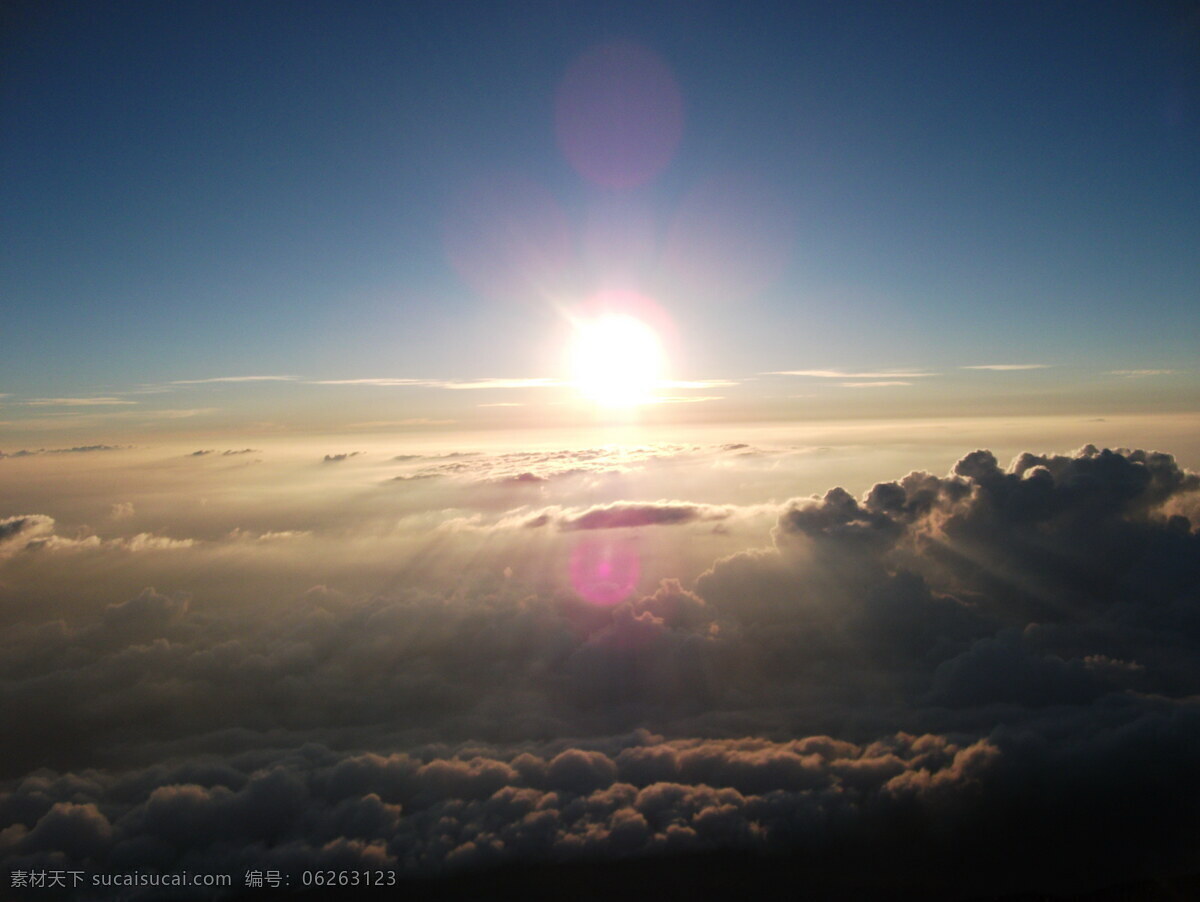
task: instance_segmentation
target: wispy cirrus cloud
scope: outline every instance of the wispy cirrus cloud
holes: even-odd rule
[[[658,387],[662,388],[679,389],[704,389],[734,386],[739,384],[737,380],[719,379],[713,379],[711,380],[669,380],[658,383]]]
[[[877,372],[847,372],[835,370],[793,370],[789,371],[770,371],[761,375],[774,375],[797,376],[828,379],[843,379],[866,380],[923,378],[936,376],[941,374],[932,372],[909,372],[899,371]]]
[[[893,386],[911,386],[912,382],[896,380],[885,380],[883,381],[859,381],[843,382],[839,384],[843,387],[854,388],[888,387]]]
[[[21,402],[24,406],[59,406],[70,407],[103,406],[135,405],[139,402],[108,396],[110,397],[85,397],[39,398],[31,399]]]
[[[485,378],[469,380],[432,380],[428,379],[384,377],[380,378],[368,378],[329,380],[310,380],[307,384],[326,385],[356,385],[390,387],[429,387],[455,390],[492,389],[553,388],[570,384],[559,380],[544,377],[524,378]]]
[[[451,381],[428,383],[439,387],[455,390],[527,388],[550,388],[564,386],[570,384],[560,380],[549,378],[492,378],[461,381]]]
[[[453,419],[438,419],[422,417],[415,417],[395,420],[364,421],[348,424],[346,428],[355,428],[368,429],[397,427],[420,426],[450,425],[458,422]]]
[[[1180,371],[1172,369],[1131,369],[1127,370],[1115,370],[1106,372],[1106,375],[1120,376],[1124,377],[1133,378],[1176,374]]]
[[[358,385],[381,386],[414,386],[431,384],[424,380],[405,378],[362,378],[360,379],[326,380],[308,380],[306,384],[327,385]]]
[[[257,375],[255,376],[227,376],[185,380],[174,380],[168,384],[173,385],[186,385],[220,383],[265,382],[278,382],[297,381],[299,377],[292,375]]]
[[[1053,365],[1047,364],[988,364],[986,365],[972,365],[959,367],[960,369],[977,370],[1004,371],[1011,371],[1032,370],[1049,368]]]

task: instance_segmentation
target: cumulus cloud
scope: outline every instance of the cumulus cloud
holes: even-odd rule
[[[22,515],[9,517],[0,520],[0,555],[13,553],[33,542],[53,534],[54,528],[54,519],[44,515]]]
[[[432,748],[412,753],[339,753],[319,744],[216,762],[177,763],[123,772],[93,771],[80,775],[44,771],[24,781],[0,803],[14,825],[7,860],[16,869],[54,861],[88,869],[167,868],[186,863],[191,870],[242,873],[248,869],[312,867],[387,868],[407,877],[430,876],[501,864],[608,862],[610,867],[644,856],[739,852],[799,860],[789,885],[943,889],[995,893],[1044,881],[1060,871],[1085,869],[1091,882],[1126,873],[1150,873],[1162,856],[1180,854],[1180,828],[1193,836],[1197,815],[1170,797],[1171,787],[1192,794],[1198,781],[1186,761],[1186,743],[1198,737],[1195,710],[1171,722],[1156,722],[1150,713],[1110,739],[1093,733],[1072,741],[1050,743],[1035,734],[1005,731],[992,738],[963,742],[934,734],[894,733],[865,744],[816,735],[793,740],[733,739],[671,740],[643,731],[605,742],[602,748],[538,746]],[[1074,812],[1099,813],[1116,799],[1090,795],[1096,775],[1122,768],[1121,800],[1139,799],[1116,829],[1110,817],[1078,818]],[[1058,777],[1033,791],[1025,782],[1036,772]],[[1024,837],[1022,856],[1008,857],[1014,831]]]
[[[779,518],[771,550],[741,553],[718,563],[696,584],[698,593],[752,630],[773,630],[763,641],[782,658],[799,647],[816,653],[813,660],[826,663],[866,655],[876,671],[888,665],[919,683],[928,680],[930,664],[938,664],[933,697],[981,704],[997,700],[1029,702],[1045,683],[1042,699],[1094,697],[1121,685],[1088,661],[1088,654],[1136,663],[1143,688],[1175,693],[1200,678],[1200,670],[1179,658],[1179,636],[1200,637],[1192,611],[1200,596],[1200,538],[1185,515],[1169,513],[1170,504],[1196,496],[1200,478],[1179,468],[1168,454],[1102,451],[1090,446],[1071,456],[1022,454],[1004,471],[990,452],[977,450],[961,459],[947,478],[914,472],[898,482],[877,484],[861,501],[837,488],[819,499],[793,501]],[[1026,637],[1000,631],[1030,627]]]
[[[413,755],[339,754],[320,746],[219,764],[159,767],[118,775],[92,771],[83,779],[48,772],[24,782],[3,804],[24,830],[15,843],[14,865],[33,865],[52,850],[71,862],[171,862],[186,849],[195,867],[228,867],[255,858],[287,862],[287,849],[311,860],[336,843],[350,866],[364,867],[372,859],[413,875],[481,864],[547,858],[564,861],[716,849],[783,850],[802,840],[817,842],[822,823],[833,816],[846,834],[878,827],[907,808],[915,821],[944,804],[939,797],[978,783],[996,769],[1001,752],[987,740],[961,746],[937,736],[899,734],[865,746],[819,736],[782,743],[759,740],[697,740],[670,742],[643,731],[601,749],[470,749]]]
[[[0,520],[0,558],[11,557],[21,553],[54,552],[104,549],[137,552],[151,550],[172,550],[192,547],[195,543],[193,539],[176,539],[145,532],[134,535],[103,540],[96,535],[64,536],[57,534],[55,519],[39,514],[11,517]],[[115,520],[127,516],[124,506],[116,505],[111,515]]]

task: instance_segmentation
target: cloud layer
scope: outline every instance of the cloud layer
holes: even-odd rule
[[[191,534],[183,518],[147,531],[142,497],[107,520],[121,535],[78,534],[41,512],[0,517],[0,583],[10,599],[0,643],[0,722],[21,725],[0,750],[0,852],[7,869],[70,866],[90,871],[385,867],[416,878],[508,863],[609,862],[696,852],[787,856],[815,880],[846,886],[923,887],[942,893],[1073,890],[1189,872],[1200,837],[1200,779],[1192,762],[1200,733],[1200,479],[1163,453],[1085,448],[1071,455],[1021,454],[1005,469],[988,450],[965,454],[945,477],[917,471],[856,496],[840,488],[775,506],[769,537],[747,509],[701,501],[608,500],[531,506],[513,492],[580,501],[623,470],[748,479],[768,453],[736,445],[527,455],[413,454],[373,464],[371,454],[332,468],[316,466],[358,517],[318,528],[281,519],[211,537]],[[581,599],[561,563],[576,542],[635,551],[658,581],[609,606]],[[424,543],[371,592],[349,588],[416,539],[377,533],[373,510],[402,502]],[[94,575],[51,615],[14,600],[68,565]],[[469,490],[480,506],[420,510],[417,501]],[[172,467],[246,467],[245,459],[181,456]],[[331,578],[294,591],[298,560]],[[691,570],[684,548],[712,549],[707,565]],[[352,480],[371,466],[380,474],[369,494]]]

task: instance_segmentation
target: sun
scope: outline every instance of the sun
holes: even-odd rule
[[[663,373],[664,357],[661,343],[653,328],[628,314],[605,314],[595,319],[576,322],[574,339],[571,349],[571,365],[573,382],[583,396],[603,407],[629,407],[652,402]]]

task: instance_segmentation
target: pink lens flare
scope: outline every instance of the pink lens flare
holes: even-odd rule
[[[593,47],[573,63],[562,80],[556,98],[556,130],[560,146],[571,165],[589,181],[608,188],[627,189],[646,183],[664,169],[673,157],[683,133],[683,99],[670,66],[650,49],[631,41],[617,41]]]
[[[641,572],[640,556],[635,541],[629,538],[618,539],[588,537],[579,542],[572,551],[570,559],[570,574],[572,586],[585,599],[593,604],[609,606],[617,604],[630,596],[638,584]]]
[[[466,184],[450,202],[443,224],[443,242],[447,258],[462,278],[482,297],[500,301],[525,300],[561,295],[574,265],[574,237],[566,215],[550,191],[532,180],[516,174],[498,173]]]
[[[663,255],[664,268],[680,288],[692,299],[707,301],[735,301],[752,297],[779,279],[791,261],[796,231],[795,214],[775,187],[751,174],[730,172],[708,178],[694,187],[683,199],[669,229]]]

